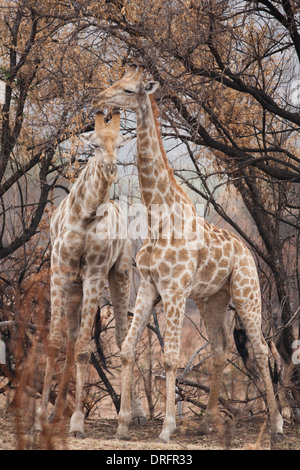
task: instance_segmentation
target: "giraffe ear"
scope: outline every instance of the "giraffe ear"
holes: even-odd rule
[[[118,147],[120,148],[125,145],[133,139],[131,136],[127,136],[127,137],[121,135],[120,137],[120,141]]]
[[[95,139],[95,133],[94,131],[90,131],[82,134],[80,136],[81,141],[90,146],[94,143]]]
[[[145,84],[145,90],[147,94],[151,94],[155,92],[158,88],[159,86],[159,82],[157,81],[150,81]]]
[[[91,141],[92,136],[94,132],[95,131],[89,131],[91,132],[86,132],[79,135],[81,136],[79,136],[82,141],[86,143]]]

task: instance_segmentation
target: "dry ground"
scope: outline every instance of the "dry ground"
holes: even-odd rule
[[[120,441],[115,438],[117,426],[117,420],[99,419],[101,420],[86,420],[85,433],[85,439],[69,438],[67,432],[67,423],[62,427],[63,431],[52,442],[53,449],[62,450],[104,450],[127,451],[156,450],[165,451],[179,450],[184,451],[207,450],[223,450],[227,449],[234,450],[270,450],[269,424],[262,420],[242,421],[231,424],[229,428],[231,437],[227,442],[217,430],[206,436],[200,436],[197,431],[197,422],[194,418],[178,423],[178,427],[169,444],[163,444],[156,441],[160,432],[162,421],[156,420],[143,427],[131,426],[131,441]],[[0,450],[17,450],[22,444],[25,448],[36,449],[47,448],[47,444],[37,440],[29,431],[29,426],[16,419],[14,415],[0,410]],[[279,446],[279,450],[300,450],[300,426],[286,424],[285,429],[286,439],[284,443]],[[21,438],[17,439],[18,423],[21,427]]]

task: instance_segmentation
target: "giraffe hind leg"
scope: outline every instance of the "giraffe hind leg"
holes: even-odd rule
[[[231,291],[232,299],[238,314],[244,326],[247,336],[251,342],[255,357],[257,363],[264,383],[270,413],[271,429],[271,440],[275,442],[283,439],[283,421],[277,405],[272,383],[269,370],[268,361],[268,347],[262,333],[261,306],[261,297],[258,279],[256,273],[256,269],[254,265],[254,261],[250,259],[249,263],[251,268],[251,262],[253,268],[248,272],[256,274],[241,277],[241,274],[237,280],[234,270],[231,281]]]
[[[272,443],[280,442],[284,439],[283,428],[283,420],[278,408],[269,371],[268,356],[268,347],[262,334],[261,327],[260,312],[255,313],[255,309],[249,309],[249,306],[236,308],[245,328],[248,337],[252,345],[256,361],[260,371],[260,375],[263,380],[267,397],[268,405],[270,414],[271,430],[271,439]]]
[[[212,425],[219,424],[218,403],[221,381],[224,368],[225,367],[229,351],[228,330],[227,332],[226,317],[227,309],[229,301],[229,296],[224,289],[205,301],[201,300],[196,302],[204,321],[211,349],[213,370],[207,408],[200,424],[199,431],[202,435],[209,432]]]

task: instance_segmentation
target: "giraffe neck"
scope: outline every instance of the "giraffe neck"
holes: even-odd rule
[[[98,206],[108,202],[110,193],[111,183],[104,177],[100,161],[94,156],[88,163],[73,186],[68,197],[66,210],[68,211],[69,224],[82,227],[91,222],[96,216]]]
[[[193,205],[188,196],[177,182],[169,165],[164,149],[159,127],[158,116],[158,109],[155,101],[152,95],[143,95],[141,104],[136,113],[137,121],[137,153],[138,155],[137,162],[139,173],[139,180],[143,201],[147,208],[154,204],[167,204],[170,208],[175,202]]]
[[[164,203],[171,204],[174,197],[174,190],[170,184],[169,169],[164,160],[160,147],[159,140],[154,117],[149,97],[146,94],[137,112],[137,163],[139,174],[139,178],[141,193],[143,201],[147,208],[152,204],[160,204]]]
[[[137,162],[138,167],[140,188],[143,202],[147,209],[148,217],[149,239],[154,240],[166,238],[174,239],[182,233],[182,228],[185,224],[184,220],[188,217],[189,221],[189,225],[193,225],[196,214],[195,208],[188,196],[175,179],[173,172],[169,166],[166,154],[164,150],[158,122],[158,109],[153,97],[146,95],[142,97],[142,102],[137,113],[137,151],[138,155]]]

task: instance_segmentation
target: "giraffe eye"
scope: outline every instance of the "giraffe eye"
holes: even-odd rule
[[[124,89],[124,92],[128,94],[132,94],[135,92],[133,91],[128,89]]]

